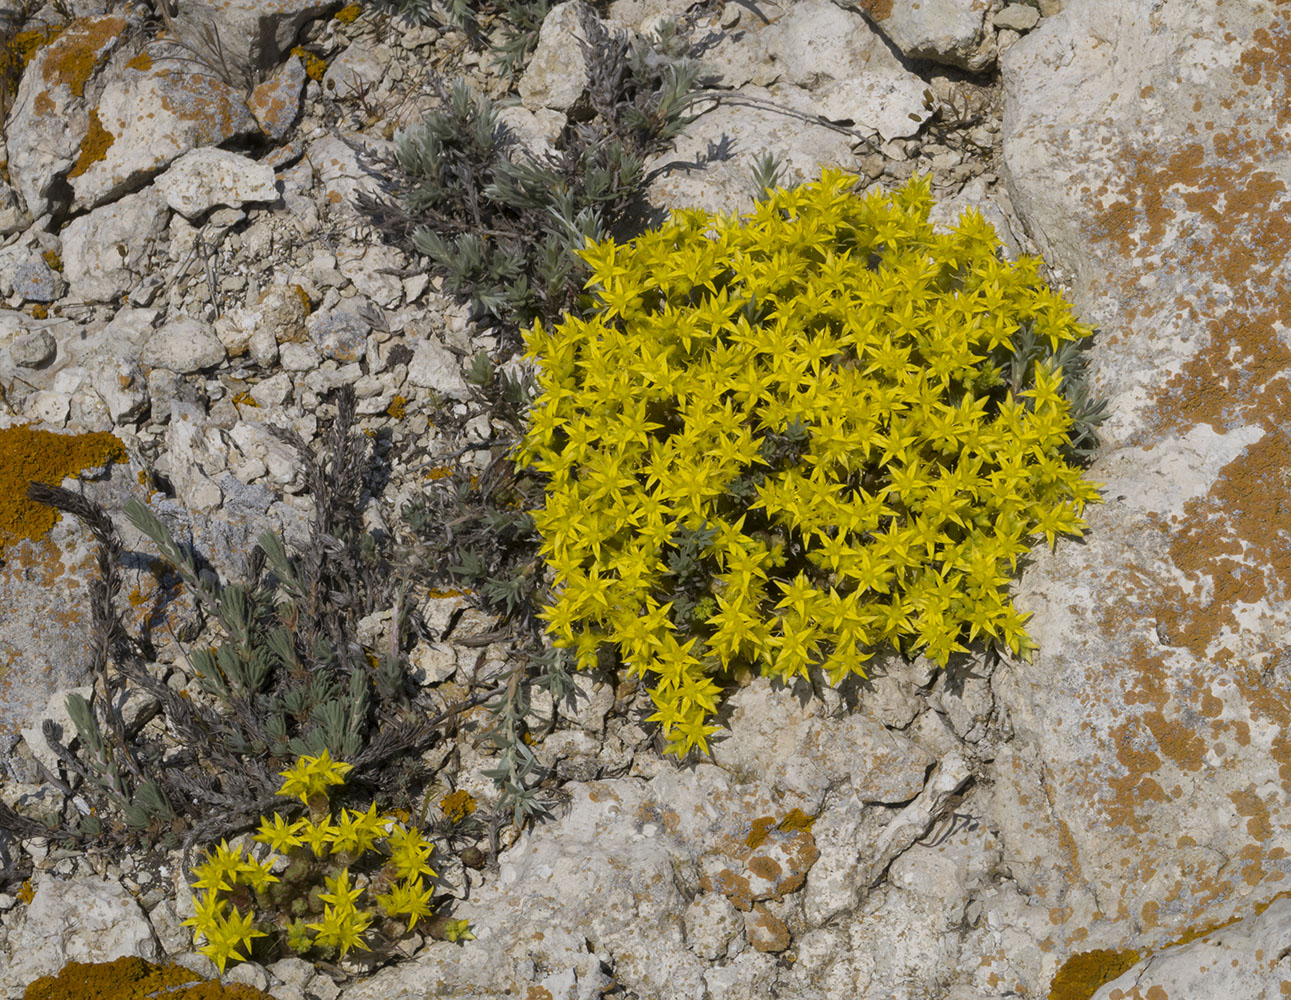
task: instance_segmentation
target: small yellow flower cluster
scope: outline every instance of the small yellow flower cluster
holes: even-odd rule
[[[651,694],[671,752],[706,751],[721,669],[740,661],[787,680],[819,664],[834,684],[856,673],[881,645],[922,652],[941,666],[977,637],[1023,656],[1033,647],[1006,589],[1033,536],[1081,535],[1084,504],[1099,501],[1098,489],[1061,456],[1073,424],[1060,366],[1037,361],[1018,395],[1002,387],[1001,365],[1021,328],[1053,352],[1092,333],[1040,279],[1036,259],[1002,260],[994,230],[972,209],[952,231],[938,234],[927,220],[932,202],[927,176],[892,194],[853,195],[855,176],[827,169],[819,182],[773,194],[742,220],[685,210],[628,245],[589,241],[584,251],[598,307],[594,317],[526,331],[527,357],[539,361],[541,392],[512,460],[551,475],[544,508],[533,515],[556,580],[556,601],[542,613],[556,646],[576,649],[579,667],[593,666],[602,643],[616,643],[631,671],[659,678]],[[714,567],[707,632],[673,620],[663,576],[675,531],[706,527],[716,532],[704,555]],[[800,464],[768,471],[765,444],[794,425],[810,432]],[[758,475],[755,501],[740,504],[728,487]],[[790,548],[806,557],[777,576]]]
[[[405,828],[392,817],[378,814],[374,803],[364,812],[343,809],[333,818],[326,800],[328,787],[342,784],[352,765],[331,759],[327,750],[317,757],[302,756],[294,767],[281,773],[284,780],[277,794],[298,797],[309,805],[313,815],[290,821],[275,811],[272,818],[264,817],[254,838],[289,859],[281,879],[272,873],[273,859],[258,861],[223,842],[193,869],[198,878],[193,882],[195,915],[183,923],[207,941],[199,950],[216,962],[222,973],[229,959],[247,960],[253,938],[268,936],[256,927],[255,905],[261,909],[264,924],[283,932],[290,947],[299,952],[336,949],[343,958],[351,948],[370,950],[364,935],[374,921],[374,913],[358,905],[365,892],[388,918],[408,917],[407,928],[410,932],[418,919],[431,916],[431,891],[422,878],[437,876],[428,861],[433,849],[416,828]],[[307,911],[311,887],[317,885],[320,875],[328,891],[318,893],[317,920],[307,923],[300,914]],[[375,873],[357,876],[350,868],[369,859],[365,855],[375,855],[379,865]],[[470,939],[464,921],[449,922],[461,938]]]

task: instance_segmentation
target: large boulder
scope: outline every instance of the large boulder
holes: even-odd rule
[[[1288,394],[1286,179],[1291,176],[1291,143],[1286,136],[1288,11],[1277,3],[1217,5],[1194,0],[1163,5],[1086,0],[1047,20],[1003,55],[1005,177],[1013,204],[1048,260],[1067,281],[1081,320],[1101,328],[1093,353],[1093,387],[1111,399],[1104,448],[1090,476],[1105,483],[1105,505],[1091,511],[1085,543],[1037,553],[1017,596],[1040,648],[1031,664],[1008,664],[995,681],[1017,737],[1011,753],[996,762],[997,815],[1023,812],[1027,821],[1004,824],[1006,870],[1050,910],[1052,956],[1095,947],[1152,947],[1278,893],[1291,869],[1284,833],[1291,823],[1291,660],[1284,649],[1291,616],[1291,501],[1291,398]]]

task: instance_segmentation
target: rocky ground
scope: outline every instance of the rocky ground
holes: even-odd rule
[[[1085,542],[1037,552],[1014,592],[1040,648],[1032,662],[983,662],[964,672],[879,657],[868,686],[844,692],[756,680],[734,693],[712,761],[681,766],[662,756],[645,693],[580,674],[578,702],[533,749],[548,773],[554,816],[521,832],[503,825],[441,855],[473,942],[414,941],[405,960],[373,974],[328,976],[297,960],[236,966],[229,976],[279,997],[540,996],[890,998],[1279,996],[1291,987],[1285,964],[1291,771],[1287,732],[1287,471],[1285,195],[1288,28],[1285,5],[1124,4],[828,3],[671,4],[620,0],[599,13],[611,27],[645,33],[663,14],[681,18],[709,77],[699,117],[651,164],[650,206],[740,211],[753,203],[752,164],[764,150],[778,154],[791,180],[836,164],[886,188],[930,170],[941,223],[973,204],[995,225],[1010,256],[1038,251],[1084,321],[1098,326],[1093,381],[1112,411],[1091,477],[1107,485]],[[553,141],[582,90],[570,4],[552,11],[526,72],[510,81],[453,28],[410,27],[383,11],[299,3],[275,8],[255,31],[252,9],[211,6],[231,65],[260,67],[252,88],[165,59],[145,9],[71,4],[76,23],[33,55],[9,101],[0,206],[0,426],[114,433],[126,456],[79,486],[111,512],[130,554],[126,583],[136,626],[163,585],[146,563],[156,548],[118,514],[128,496],[143,496],[228,579],[238,579],[252,541],[267,528],[303,545],[314,509],[300,457],[266,428],[287,426],[314,441],[335,413],[331,389],[353,386],[361,428],[389,438],[390,472],[368,522],[387,526],[451,454],[482,474],[498,435],[463,372],[480,350],[499,355],[500,332],[478,326],[416,257],[384,243],[354,201],[383,187],[370,157],[440,103],[427,76],[463,74],[480,93],[518,97],[502,117],[531,151]],[[0,500],[1,722],[13,734],[0,799],[27,817],[59,815],[58,762],[38,734],[46,718],[67,726],[66,691],[84,685],[94,538],[70,517],[42,533]],[[5,865],[31,865],[27,887],[0,896],[0,984],[9,996],[70,960],[171,956],[211,974],[180,922],[192,911],[178,852],[121,857],[7,837]],[[503,670],[513,649],[465,598],[420,591],[414,603],[442,642],[421,641],[409,655],[428,713]],[[154,626],[156,676],[200,698],[185,648],[214,638],[185,600],[170,601]],[[427,751],[435,766],[454,753],[458,785],[486,812],[498,799],[483,708],[464,717],[457,742]],[[20,452],[3,464],[61,477],[60,456]],[[4,12],[17,28],[68,20],[49,10]],[[375,649],[390,613],[368,617],[358,638]],[[140,696],[127,714],[146,728],[156,707]],[[197,8],[179,8],[177,32],[198,32]],[[462,862],[469,846],[488,858],[480,868]]]

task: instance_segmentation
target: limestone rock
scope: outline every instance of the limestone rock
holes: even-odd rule
[[[193,221],[217,205],[237,207],[249,202],[272,202],[278,199],[272,169],[240,155],[217,149],[194,149],[175,160],[156,182],[171,209]]]
[[[1283,83],[1268,67],[1283,44],[1268,32],[1277,15],[1268,3],[1220,8],[1198,2],[1152,9],[1096,0],[1071,5],[1013,46],[1004,57],[1004,164],[1013,204],[1061,277],[1084,322],[1103,328],[1092,366],[1091,384],[1110,399],[1104,450],[1090,476],[1108,480],[1105,505],[1090,513],[1087,544],[1039,555],[1014,599],[1032,618],[1040,650],[1030,665],[1009,663],[998,676],[996,695],[1008,705],[1018,752],[1034,763],[1045,794],[1030,807],[1060,838],[1061,856],[1010,835],[1005,854],[1024,862],[1061,916],[1052,929],[1059,956],[1093,947],[1120,947],[1128,935],[1116,912],[1143,920],[1135,947],[1164,943],[1200,923],[1223,919],[1245,898],[1270,898],[1291,870],[1277,831],[1291,821],[1285,735],[1291,716],[1281,692],[1290,679],[1281,649],[1291,605],[1286,587],[1285,486],[1277,470],[1288,466],[1287,407],[1280,381],[1288,346],[1279,336],[1283,177],[1291,165],[1285,141],[1267,142],[1263,122],[1283,98]],[[1087,920],[1071,902],[1086,884],[1098,887],[1098,919]]]
[[[68,223],[60,234],[63,245],[64,273],[72,294],[83,300],[107,302],[127,293],[141,281],[148,268],[151,245],[165,233],[168,215],[164,199],[156,189],[148,188],[79,216]]]
[[[581,16],[595,16],[581,0],[567,0],[551,8],[540,29],[537,46],[519,82],[518,91],[525,107],[533,113],[544,108],[562,112],[567,111],[581,97],[589,78],[582,46],[587,40],[581,25]]]
[[[160,957],[157,942],[143,910],[127,890],[118,882],[83,876],[64,881],[45,875],[33,881],[35,893],[22,926],[11,932],[9,947],[15,959],[0,974],[0,988],[19,991],[33,979],[57,973],[68,961],[102,962],[125,956],[137,956],[153,962]]]
[[[240,91],[211,75],[178,68],[168,61],[156,63],[147,70],[129,70],[107,82],[99,98],[94,117],[98,145],[92,154],[83,153],[70,177],[75,196],[73,209],[94,208],[137,188],[141,180],[157,173],[186,152],[254,134],[259,131]],[[200,155],[219,155],[214,149]]]

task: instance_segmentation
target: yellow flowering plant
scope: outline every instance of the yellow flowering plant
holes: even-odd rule
[[[670,752],[706,751],[724,670],[755,668],[786,681],[819,668],[833,685],[865,672],[864,664],[884,645],[944,665],[975,641],[1023,657],[1034,647],[1007,589],[1035,540],[1082,534],[1084,504],[1100,502],[1098,487],[1081,476],[1106,405],[1090,399],[1082,376],[1091,332],[1040,278],[1037,259],[1003,260],[994,230],[972,209],[947,233],[930,224],[930,181],[919,176],[891,195],[855,196],[856,177],[826,169],[818,182],[770,195],[744,218],[676,210],[666,224],[626,245],[589,240],[584,251],[596,305],[593,315],[526,330],[527,358],[539,363],[539,394],[511,460],[549,476],[544,506],[532,515],[555,580],[554,600],[540,613],[555,646],[575,651],[578,667],[593,667],[603,646],[616,648],[631,673],[656,680],[649,691]]]
[[[391,946],[419,925],[429,936],[452,941],[472,939],[467,922],[436,915],[431,883],[438,875],[428,862],[434,848],[415,827],[407,827],[370,805],[368,810],[332,809],[328,790],[341,785],[353,765],[333,760],[325,749],[318,757],[303,756],[287,772],[277,794],[303,800],[310,814],[292,820],[277,812],[262,820],[251,840],[268,845],[271,855],[257,860],[224,840],[193,868],[194,915],[182,923],[194,929],[194,944],[223,971],[229,961],[247,961],[256,938],[266,938],[264,949],[330,959],[347,956],[352,950],[389,952]]]

